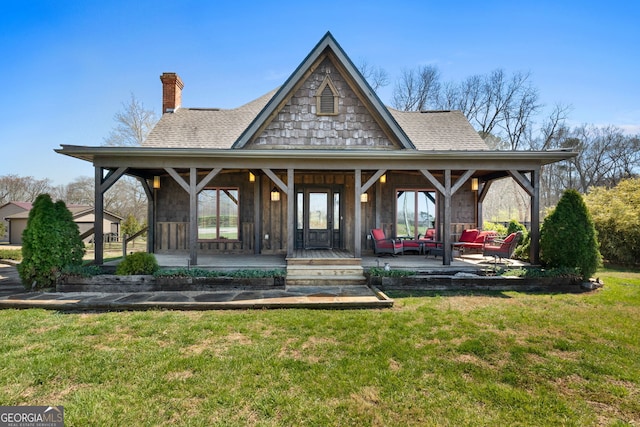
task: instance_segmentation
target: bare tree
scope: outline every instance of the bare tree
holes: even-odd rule
[[[59,186],[57,190],[59,198],[63,200],[68,204],[93,205],[94,203],[94,182],[93,178],[85,176],[75,178],[71,183],[63,186]]]
[[[367,61],[362,61],[358,67],[359,70],[362,75],[367,81],[374,91],[376,91],[380,88],[389,85],[390,81],[387,72],[382,68],[370,65]]]
[[[394,87],[392,104],[394,108],[405,111],[418,111],[437,107],[441,89],[440,76],[438,68],[434,66],[423,66],[416,69],[408,70],[404,70],[399,80]]]
[[[154,112],[145,108],[142,102],[137,99],[132,92],[129,104],[123,103],[123,110],[115,114],[114,119],[116,126],[104,140],[104,145],[111,146],[136,146],[141,145],[157,122],[156,116]]]
[[[13,201],[28,202],[34,202],[38,195],[51,192],[53,188],[49,179],[37,179],[31,176],[23,177],[16,175],[0,176],[0,205]]]

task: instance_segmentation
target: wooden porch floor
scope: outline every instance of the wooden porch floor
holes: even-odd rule
[[[493,258],[480,255],[466,255],[460,258],[454,258],[450,266],[443,266],[441,257],[419,255],[377,256],[369,251],[364,253],[360,260],[363,268],[368,269],[374,267],[384,267],[387,262],[392,269],[407,269],[425,271],[476,271],[493,266]],[[287,259],[285,254],[279,255],[231,255],[227,254],[213,255],[198,254],[198,267],[225,270],[252,269],[287,269]],[[342,250],[301,250],[294,253],[294,258],[320,258],[324,259],[331,258],[354,258],[352,253]],[[185,253],[155,254],[159,265],[166,268],[177,268],[189,266],[189,254]],[[509,260],[509,265],[524,265],[519,261]]]

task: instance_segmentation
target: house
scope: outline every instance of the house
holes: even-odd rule
[[[371,228],[382,228],[387,236],[416,238],[428,228],[435,228],[437,239],[443,243],[443,264],[451,264],[451,243],[464,228],[481,226],[482,202],[492,182],[509,176],[531,196],[531,253],[534,263],[538,258],[539,212],[539,179],[542,166],[572,157],[572,152],[490,151],[460,111],[401,112],[385,106],[331,34],[327,33],[279,88],[235,109],[185,108],[180,104],[184,83],[176,73],[162,73],[162,117],[141,147],[100,147],[64,145],[56,152],[93,163],[95,169],[96,219],[103,218],[103,195],[124,173],[138,178],[150,201],[148,216],[148,250],[157,253],[186,253],[192,265],[197,265],[198,254],[283,254],[291,264],[299,257],[322,256],[316,249],[346,253],[356,261],[372,247],[368,237]],[[95,250],[96,263],[103,263],[101,250]]]
[[[3,236],[3,240],[8,240],[9,244],[18,245],[22,245],[22,234],[27,225],[29,214],[33,204],[26,202],[9,202],[0,207],[0,219],[5,221],[7,233]],[[84,240],[89,241],[95,222],[95,211],[92,206],[84,205],[75,205],[71,204],[66,206],[71,213],[74,221],[78,226],[81,235],[86,236]],[[110,236],[119,236],[121,218],[114,214],[107,212],[103,212],[103,231]]]

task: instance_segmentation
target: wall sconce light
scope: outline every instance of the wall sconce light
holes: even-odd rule
[[[271,201],[275,202],[280,201],[280,193],[276,187],[274,186],[270,194]]]
[[[256,178],[256,176],[251,172],[249,172],[249,182],[255,182]]]
[[[360,201],[363,203],[367,203],[368,201],[368,195],[365,191],[365,193],[362,193],[360,197]]]
[[[471,181],[471,190],[474,191],[478,191],[479,185],[479,183],[478,178],[472,178]]]
[[[383,174],[380,178],[380,183],[382,183],[382,184],[386,183],[386,174]]]
[[[159,189],[161,185],[160,184],[160,176],[154,176],[153,179],[153,185],[152,185],[154,189]]]

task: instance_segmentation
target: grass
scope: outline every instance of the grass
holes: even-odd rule
[[[605,269],[598,274],[606,287],[596,292],[580,294],[549,294],[503,293],[396,295],[396,306],[390,310],[311,311],[307,310],[183,312],[165,311],[69,314],[40,310],[5,310],[0,312],[0,401],[4,405],[64,405],[67,426],[174,425],[184,426],[377,425],[405,426],[420,425],[569,425],[638,425],[640,418],[640,273]]]

